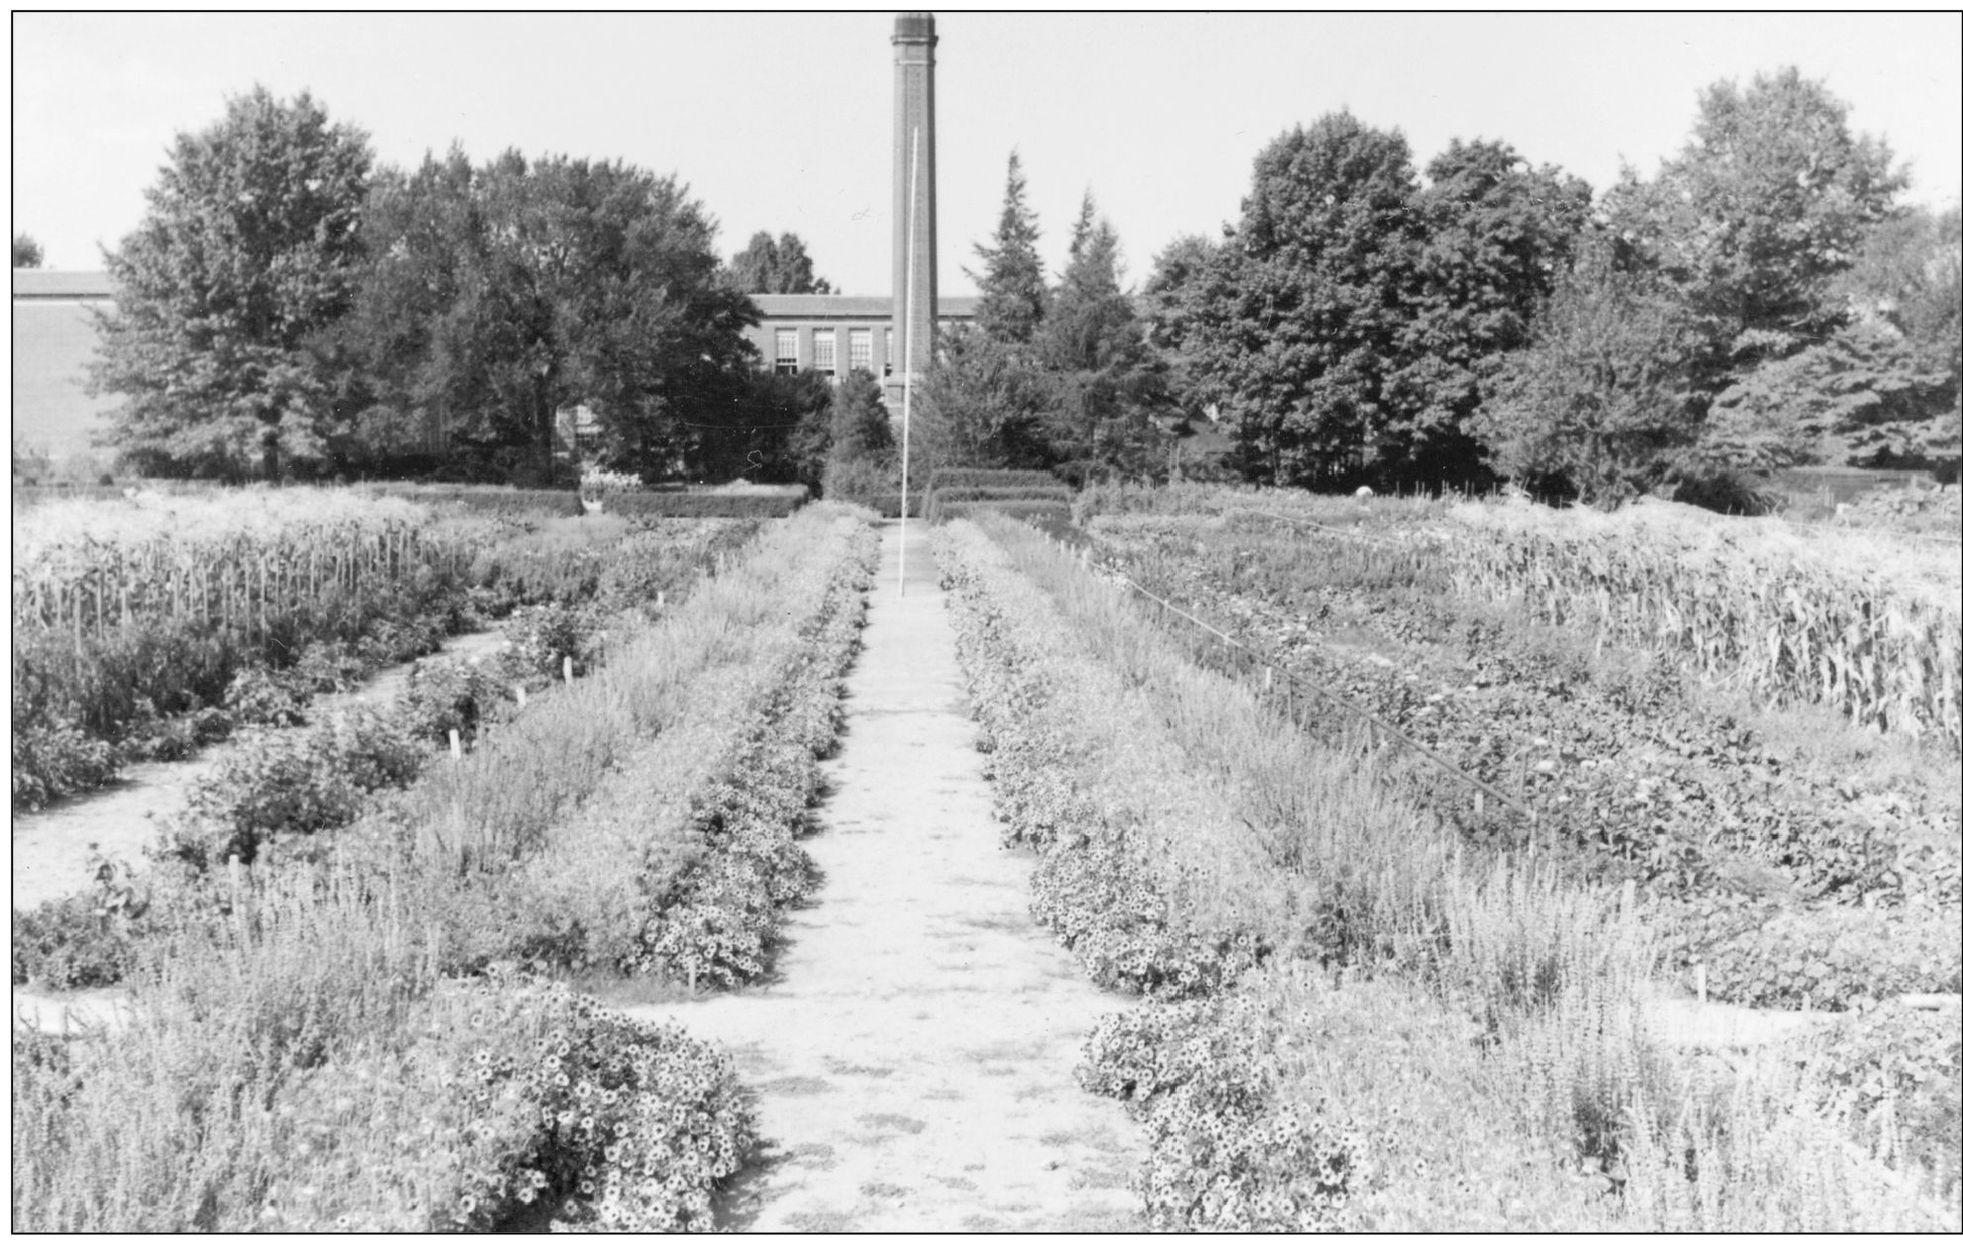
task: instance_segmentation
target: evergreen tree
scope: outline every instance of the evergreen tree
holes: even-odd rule
[[[975,248],[982,272],[967,272],[981,290],[974,324],[991,339],[1014,346],[1030,345],[1046,311],[1048,296],[1036,243],[1041,233],[1025,201],[1026,183],[1021,171],[1019,154],[1013,151],[1009,157],[1004,203],[992,246],[978,243]]]
[[[879,381],[866,370],[853,369],[838,384],[831,410],[830,453],[834,460],[850,462],[866,461],[883,465],[889,463],[897,450],[892,419]]]
[[[1071,238],[1068,261],[1035,340],[1037,359],[1050,374],[1047,426],[1052,453],[1076,473],[1101,472],[1136,478],[1157,473],[1163,464],[1162,437],[1151,416],[1166,404],[1162,370],[1147,353],[1143,328],[1131,299],[1120,286],[1119,241],[1109,221],[1097,215],[1093,198],[1087,191]]]
[[[372,162],[365,134],[330,119],[307,93],[285,103],[257,88],[228,102],[223,119],[198,134],[179,134],[156,184],[145,193],[149,204],[143,223],[106,259],[116,290],[116,314],[98,316],[99,348],[90,387],[128,398],[112,415],[107,440],[145,471],[233,477],[257,473],[277,480],[292,463],[322,461],[335,380],[310,346],[347,311],[365,259],[360,220]]]

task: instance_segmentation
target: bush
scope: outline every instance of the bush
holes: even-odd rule
[[[500,718],[510,711],[512,700],[502,681],[478,664],[450,658],[422,659],[410,670],[408,683],[396,707],[409,734],[425,742],[440,745],[447,742],[450,731],[456,731],[464,745],[475,741],[481,725]]]
[[[11,745],[12,795],[16,808],[38,809],[52,799],[99,786],[112,776],[120,763],[111,744],[88,734],[71,721],[24,721],[19,717],[21,702],[17,697]]]
[[[31,981],[56,990],[113,985],[123,978],[134,959],[134,945],[120,918],[102,908],[98,894],[89,892],[58,899],[28,911],[13,912],[11,954],[12,983],[17,986]]]
[[[305,708],[314,691],[311,676],[283,676],[262,665],[253,665],[236,672],[225,692],[224,705],[239,726],[292,727],[305,723]]]
[[[657,1025],[626,1019],[557,984],[539,984],[502,970],[434,996],[421,1038],[394,1056],[331,1062],[301,1077],[284,1094],[285,1111],[298,1117],[343,1115],[314,1159],[289,1164],[268,1189],[269,1210],[260,1226],[301,1232],[328,1229],[438,1231],[552,1230],[658,1232],[703,1230],[711,1221],[713,1187],[735,1172],[755,1143],[752,1110],[739,1088],[727,1054],[669,1024]],[[379,1154],[384,1160],[372,1173],[363,1164]],[[346,1116],[350,1097],[361,1100],[352,1117]]]
[[[421,768],[430,753],[394,714],[356,709],[318,726],[302,729],[257,730],[246,735],[212,775],[197,782],[190,793],[186,820],[172,826],[164,853],[204,870],[221,864],[232,855],[249,864],[264,844],[277,836],[306,835],[347,826],[363,808],[367,793],[406,785]]]

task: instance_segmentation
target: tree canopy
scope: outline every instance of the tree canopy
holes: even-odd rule
[[[813,262],[801,238],[795,232],[785,232],[775,239],[765,230],[753,235],[744,250],[735,255],[729,268],[737,290],[751,294],[829,294],[836,291],[828,281],[815,275]]]
[[[1391,404],[1395,412],[1386,432],[1380,470],[1398,481],[1474,482],[1484,474],[1478,447],[1467,432],[1467,420],[1480,409],[1507,354],[1526,344],[1535,314],[1571,264],[1577,239],[1589,216],[1589,186],[1551,166],[1531,167],[1505,142],[1455,140],[1426,167],[1428,183],[1418,197],[1421,240],[1409,317],[1401,336]]]
[[[1869,232],[1891,215],[1895,196],[1906,183],[1883,141],[1850,131],[1846,104],[1790,66],[1770,76],[1758,75],[1746,89],[1726,80],[1701,93],[1698,119],[1686,147],[1646,183],[1627,173],[1605,202],[1612,229],[1628,243],[1634,260],[1655,269],[1682,299],[1709,341],[1698,379],[1701,389],[1712,392],[1760,361],[1786,357],[1827,338],[1843,322],[1829,284],[1856,261]]]
[[[112,415],[109,441],[150,471],[234,477],[257,473],[277,479],[291,462],[318,462],[324,458],[333,384],[310,345],[347,310],[365,259],[360,220],[372,159],[364,133],[330,121],[324,109],[305,93],[287,103],[260,87],[228,102],[223,119],[200,133],[178,135],[157,182],[146,193],[149,206],[139,227],[106,259],[116,290],[116,314],[99,317],[100,345],[92,373],[92,389],[128,398]]]
[[[1685,309],[1652,275],[1618,270],[1607,242],[1597,240],[1559,281],[1533,328],[1529,345],[1509,355],[1494,377],[1494,394],[1473,418],[1472,430],[1488,445],[1500,472],[1537,488],[1570,489],[1584,502],[1612,504],[1653,488],[1664,480],[1677,454],[1694,440],[1695,422],[1687,409],[1689,364],[1695,340]]]
[[[655,477],[717,452],[699,432],[719,426],[741,401],[750,353],[740,331],[756,321],[748,298],[731,287],[712,248],[714,223],[677,181],[618,163],[555,156],[530,162],[514,150],[476,169],[455,150],[444,161],[429,157],[414,175],[386,179],[370,217],[371,243],[378,257],[364,282],[348,345],[371,378],[374,403],[363,417],[371,425],[432,418],[455,467],[491,477],[522,467],[532,477],[550,474],[558,411],[584,405],[597,422],[602,462]]]
[[[1372,129],[1345,110],[1284,134],[1259,154],[1240,225],[1195,288],[1197,310],[1188,335],[1196,373],[1218,395],[1241,452],[1241,468],[1251,478],[1281,484],[1333,483],[1367,470],[1377,462],[1392,424],[1389,384],[1397,368],[1400,339],[1411,304],[1422,236],[1415,172],[1402,134]]]
[[[13,234],[12,247],[12,267],[16,269],[41,267],[45,259],[41,245],[30,235],[23,232]]]

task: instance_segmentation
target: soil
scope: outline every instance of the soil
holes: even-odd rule
[[[232,746],[227,743],[207,748],[189,760],[167,763],[140,763],[124,768],[117,779],[100,790],[65,799],[38,812],[15,813],[12,823],[13,909],[21,911],[89,887],[88,852],[92,843],[111,859],[141,867],[143,848],[152,841],[163,823],[182,810],[194,781],[214,770]],[[317,696],[309,708],[311,717],[320,718],[353,706],[391,701],[405,688],[412,662],[385,669],[352,691]],[[448,638],[438,654],[469,659],[489,653],[505,641],[501,632],[487,631]]]
[[[725,1225],[760,1231],[1099,1231],[1143,1228],[1127,1179],[1142,1157],[1140,1133],[1117,1102],[1084,1093],[1072,1076],[1095,1020],[1129,1002],[1097,990],[1027,912],[1031,858],[1001,850],[943,602],[919,526],[910,526],[905,594],[898,589],[898,529],[889,522],[862,654],[848,680],[846,732],[839,753],[825,765],[832,791],[808,846],[824,877],[818,893],[791,918],[774,982],[718,998],[628,1007],[638,1018],[678,1018],[691,1032],[724,1042],[754,1090],[765,1150],[729,1196]]]

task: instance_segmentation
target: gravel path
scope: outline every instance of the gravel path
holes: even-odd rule
[[[1127,1002],[1098,991],[1027,913],[1030,859],[1000,851],[945,611],[919,525],[910,526],[906,594],[898,592],[898,527],[888,526],[862,654],[848,680],[848,718],[840,753],[825,765],[833,789],[809,848],[825,877],[809,906],[792,916],[774,984],[691,1003],[635,1005],[637,1017],[678,1017],[690,1030],[730,1045],[744,1078],[756,1087],[765,1156],[732,1195],[730,1225],[762,1231],[1103,1231],[1142,1227],[1127,1180],[1140,1155],[1139,1133],[1116,1102],[1087,1095],[1072,1079],[1083,1041],[1097,1018]]]

